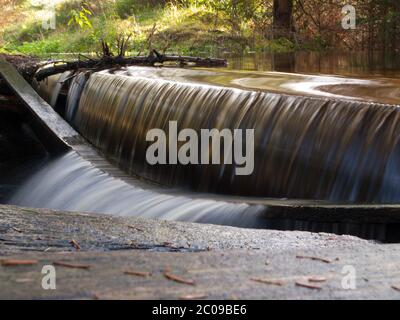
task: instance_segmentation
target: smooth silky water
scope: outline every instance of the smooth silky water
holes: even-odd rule
[[[124,171],[143,180],[195,194],[204,193],[204,199],[144,188],[115,179],[96,168],[73,152],[52,159],[35,172],[31,172],[19,189],[7,199],[8,203],[36,207],[130,215],[253,227],[269,227],[264,215],[267,209],[264,205],[242,203],[240,195],[256,199],[267,198],[315,201],[343,204],[371,204],[398,203],[400,198],[400,152],[398,140],[400,136],[399,95],[396,79],[383,77],[352,77],[294,74],[270,71],[130,67],[126,69],[99,72],[94,74],[80,73],[70,84],[66,107],[58,110],[85,138]],[[179,128],[206,129],[255,129],[255,169],[251,176],[235,176],[234,171],[235,165],[149,165],[144,157],[149,143],[145,138],[147,131],[154,128],[168,130],[168,121],[177,121]],[[58,76],[40,83],[38,91],[57,109],[57,98],[62,86],[57,86]],[[217,194],[238,197],[236,202],[207,198],[207,194]],[[68,79],[70,74],[63,74],[61,78]]]
[[[42,168],[31,174],[17,191],[8,199],[8,203],[24,206],[41,208],[45,207],[63,210],[87,212],[94,212],[127,216],[138,216],[171,220],[189,221],[249,227],[260,227],[269,225],[262,216],[266,209],[260,205],[239,204],[209,199],[194,199],[187,196],[162,193],[142,188],[115,178],[94,167],[91,163],[82,159],[76,152],[70,152],[47,161]]]
[[[89,78],[82,93],[79,105],[73,104],[67,107],[67,114],[76,114],[68,119],[78,131],[126,172],[167,186],[187,188],[194,191],[235,195],[280,198],[325,200],[337,202],[370,203],[395,203],[400,198],[398,160],[399,155],[400,115],[398,106],[337,99],[331,100],[228,88],[190,82],[165,80],[165,78],[149,78],[135,75],[135,68],[112,75],[107,72],[95,73]],[[146,133],[154,127],[169,131],[169,121],[177,121],[179,131],[188,127],[199,133],[201,129],[255,129],[255,148],[254,171],[250,176],[235,175],[235,165],[150,165],[146,160],[146,152],[151,142],[146,141]]]

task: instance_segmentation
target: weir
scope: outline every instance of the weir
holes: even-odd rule
[[[398,106],[263,93],[205,85],[182,83],[160,79],[149,79],[121,74],[115,75],[104,72],[92,74],[85,86],[79,100],[73,85],[67,99],[75,101],[80,100],[79,104],[72,104],[67,107],[67,115],[73,115],[69,120],[79,132],[127,172],[164,185],[189,188],[196,191],[235,195],[277,198],[325,200],[336,202],[359,203],[397,203],[400,199],[400,189],[396,187],[400,177],[399,147],[400,127],[400,115]],[[236,175],[237,165],[151,165],[146,160],[146,151],[151,143],[146,140],[146,134],[155,127],[168,133],[170,121],[176,121],[178,131],[187,128],[195,130],[199,136],[202,129],[217,130],[254,129],[255,156],[253,173],[248,176]]]
[[[56,77],[39,84],[39,91],[53,106],[63,116],[110,161],[122,169],[118,170],[79,137],[71,140],[69,146],[72,151],[54,157],[28,179],[9,199],[8,203],[37,207],[131,215],[259,228],[290,229],[343,233],[390,242],[399,240],[399,208],[396,204],[399,197],[396,186],[398,146],[398,106],[282,95],[154,79],[102,72],[93,74],[63,75],[63,83]],[[255,128],[255,169],[253,175],[241,177],[233,175],[234,165],[192,166],[168,165],[150,166],[145,160],[145,151],[149,144],[145,138],[146,131],[153,128],[166,129],[170,120],[177,121],[180,128],[191,128],[197,131],[203,128]],[[56,93],[42,94],[53,82],[60,84]]]

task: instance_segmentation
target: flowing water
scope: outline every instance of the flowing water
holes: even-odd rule
[[[112,158],[126,172],[169,186],[189,188],[197,191],[249,196],[314,199],[342,202],[396,202],[400,196],[400,190],[396,188],[399,177],[398,159],[399,155],[400,119],[399,108],[395,106],[352,101],[290,96],[272,93],[258,92],[158,79],[103,72],[92,75],[86,84],[76,111],[67,108],[67,113],[77,113],[72,123],[90,142]],[[168,132],[169,121],[177,121],[178,129],[191,128],[200,133],[200,129],[255,129],[255,148],[254,171],[250,176],[235,176],[235,165],[150,165],[146,160],[146,151],[151,143],[146,141],[146,133],[155,127]]]
[[[235,202],[209,198],[204,199],[143,188],[114,179],[82,159],[73,152],[48,160],[40,169],[30,174],[21,187],[8,199],[9,203],[31,206],[195,221],[254,227],[268,227],[268,222],[263,216],[267,209],[256,200],[265,198],[328,201],[332,203],[398,203],[400,199],[400,157],[399,140],[400,136],[399,93],[398,79],[382,77],[347,77],[327,75],[312,75],[265,71],[131,67],[120,70],[109,70],[92,74],[85,72],[70,80],[72,74],[66,73],[60,77],[69,84],[68,96],[63,100],[59,98],[63,88],[59,77],[51,77],[38,85],[38,90],[88,141],[102,151],[116,166],[135,177],[179,190],[198,193],[227,195],[237,197]],[[151,143],[146,141],[146,134],[150,129],[159,128],[168,133],[168,121],[177,121],[178,129],[190,128],[198,132],[202,129],[255,129],[254,172],[248,176],[235,175],[235,164],[207,165],[150,165],[146,160],[146,150]],[[240,196],[252,197],[256,204],[250,204],[240,200]]]
[[[35,171],[9,199],[7,203],[40,208],[44,207],[64,210],[94,212],[127,216],[140,216],[150,218],[159,218],[170,220],[190,221],[247,227],[268,227],[268,223],[263,216],[266,209],[260,205],[252,205],[244,203],[233,203],[209,199],[197,199],[182,195],[163,193],[142,188],[116,179],[96,168],[74,152],[70,152],[64,155],[48,160],[44,160],[40,169]]]

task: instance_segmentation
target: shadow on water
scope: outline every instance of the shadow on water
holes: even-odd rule
[[[5,110],[4,108],[0,108],[0,204],[6,198],[13,194],[26,179],[27,172],[32,172],[45,165],[46,161],[49,156],[46,150],[34,133],[26,116],[19,112]]]

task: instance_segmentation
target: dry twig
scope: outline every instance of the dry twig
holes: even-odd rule
[[[184,284],[191,285],[195,285],[195,280],[185,279],[176,275],[169,273],[171,272],[165,271],[164,274],[165,278],[167,278],[169,280]]]
[[[7,259],[9,260],[5,260],[1,261],[1,265],[4,266],[26,266],[35,265],[39,262],[36,260],[25,260]]]
[[[79,244],[76,240],[72,239],[70,242],[70,243],[76,250],[80,250],[81,248]]]
[[[132,270],[125,270],[123,273],[127,275],[131,275],[143,277],[147,277],[152,276],[152,273],[151,272],[147,272]]]
[[[400,292],[400,286],[398,286],[392,285],[391,288],[395,290]]]
[[[295,285],[298,286],[310,289],[321,290],[322,288],[322,287],[317,285],[306,283],[300,281],[296,281]]]
[[[312,282],[325,282],[327,279],[325,277],[319,276],[313,276],[307,279],[309,280],[307,281]]]
[[[78,269],[89,269],[92,267],[89,265],[77,264],[73,264],[65,262],[56,262],[58,261],[52,263],[54,264],[52,265],[57,266],[69,268]]]
[[[311,256],[303,256],[299,255],[297,256],[296,257],[296,258],[301,259],[308,259],[316,261],[318,261],[326,263],[331,263],[332,261],[332,260],[324,258],[317,257]]]
[[[266,284],[270,285],[281,286],[284,284],[282,281],[278,280],[267,279],[259,278],[250,278],[250,280],[257,282]]]

